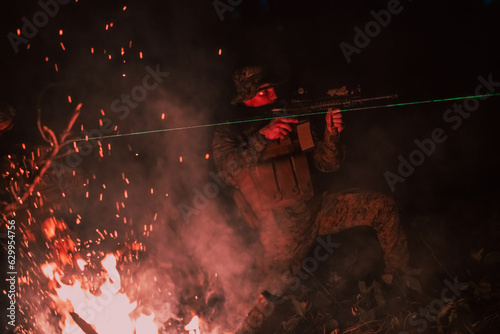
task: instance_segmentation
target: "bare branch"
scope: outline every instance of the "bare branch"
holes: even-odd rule
[[[37,125],[40,133],[42,137],[46,142],[50,143],[50,142],[49,138],[46,137],[45,132],[45,131],[47,128],[42,126],[41,117],[41,109],[39,108],[37,108]]]
[[[6,206],[4,210],[4,214],[8,214],[15,211],[19,204],[24,203],[27,199],[33,192],[35,188],[40,182],[47,171],[50,167],[53,161],[57,156],[60,149],[59,142],[63,142],[70,133],[71,129],[79,115],[82,105],[80,102],[76,108],[66,128],[58,141],[54,132],[47,127],[41,125],[40,116],[38,122],[39,129],[41,132],[43,139],[52,144],[53,148],[50,154],[46,159],[41,166],[40,171],[33,181],[31,185],[26,189],[22,195],[17,197],[15,202],[10,204]],[[50,138],[46,137],[44,133],[49,134]]]

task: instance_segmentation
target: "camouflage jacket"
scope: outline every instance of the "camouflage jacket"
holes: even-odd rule
[[[338,170],[344,157],[344,152],[339,140],[341,136],[334,130],[332,134],[325,129],[324,135],[321,139],[312,132],[314,147],[306,153],[301,151],[290,139],[287,154],[280,157],[263,161],[263,157],[270,147],[277,144],[278,140],[268,141],[258,131],[269,122],[256,122],[250,125],[227,125],[221,126],[216,129],[212,144],[214,160],[221,179],[228,184],[235,187],[234,198],[244,219],[255,227],[268,218],[270,212],[278,209],[282,211],[291,208],[298,208],[314,198],[311,182],[309,172],[306,154],[311,159],[315,168],[321,172],[327,173]],[[290,184],[285,178],[293,179]],[[287,186],[289,191],[285,193]]]

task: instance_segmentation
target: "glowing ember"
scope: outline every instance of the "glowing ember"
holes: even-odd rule
[[[199,320],[198,316],[194,316],[190,323],[185,326],[185,330],[189,331],[189,334],[199,334],[201,333],[199,327]]]
[[[55,264],[53,263],[50,264],[48,263],[44,264],[43,264],[41,268],[44,275],[52,280],[53,278],[54,280],[54,274],[53,274],[56,268]]]
[[[86,264],[87,264],[85,260],[81,259],[77,259],[77,263],[81,271],[83,271]]]

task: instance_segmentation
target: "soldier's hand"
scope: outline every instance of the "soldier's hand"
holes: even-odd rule
[[[278,139],[282,139],[293,129],[289,123],[298,123],[298,119],[286,118],[278,118],[273,120],[267,125],[260,130],[259,131],[265,138],[271,140]]]
[[[340,109],[335,109],[329,108],[326,117],[326,123],[327,129],[331,134],[334,129],[335,129],[340,133],[343,129],[342,117]]]

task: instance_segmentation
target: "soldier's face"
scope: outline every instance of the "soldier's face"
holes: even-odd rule
[[[266,105],[271,104],[276,101],[277,97],[273,85],[272,87],[269,83],[265,83],[267,84],[264,84],[259,87],[259,91],[257,93],[253,98],[249,100],[243,101],[246,106],[254,107],[258,107]]]

